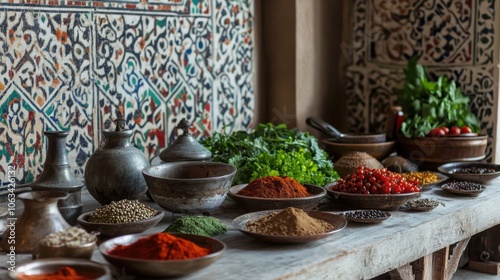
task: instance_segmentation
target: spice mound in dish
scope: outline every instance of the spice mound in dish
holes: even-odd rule
[[[18,275],[17,274],[17,279],[22,280],[78,280],[95,279],[92,277],[90,277],[86,275],[82,275],[78,274],[78,272],[72,268],[68,266],[64,266],[55,271],[55,272],[43,274],[29,275],[22,273]]]
[[[295,236],[314,235],[328,232],[334,229],[334,226],[324,221],[311,217],[301,209],[290,207],[278,212],[276,212],[270,215],[255,221],[248,222],[245,228],[249,231],[262,234],[273,235]]]
[[[72,248],[73,247],[77,247],[96,241],[97,239],[95,235],[87,233],[86,231],[80,228],[74,227],[70,227],[70,228],[60,231],[52,233],[44,237],[39,243],[45,246],[58,247],[63,247],[63,246]]]
[[[252,181],[245,187],[238,192],[239,195],[245,196],[265,198],[297,198],[306,197],[311,195],[304,186],[294,179],[286,176],[268,176],[256,179]]]
[[[207,236],[214,236],[226,233],[227,229],[226,225],[216,218],[208,216],[184,216],[177,219],[171,224],[167,228],[164,232],[174,232]]]
[[[191,241],[181,238],[176,237],[167,233],[159,233],[143,238],[142,238],[131,244],[127,245],[118,245],[111,250],[108,254],[128,258],[155,260],[180,260],[198,258],[210,254],[210,249],[201,247]]]
[[[413,181],[418,180],[419,185],[426,185],[435,183],[439,181],[439,179],[438,175],[432,172],[428,171],[421,171],[419,172],[415,172],[403,173],[399,174],[404,177],[408,180],[412,180]]]
[[[134,222],[142,220],[148,219],[156,215],[158,211],[136,200],[130,200],[124,199],[119,201],[112,201],[111,203],[98,208],[89,216],[88,221],[98,223],[125,223]]]

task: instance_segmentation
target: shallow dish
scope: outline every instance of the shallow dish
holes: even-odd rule
[[[406,205],[402,205],[399,210],[406,211],[424,212],[431,211],[437,207],[438,206],[411,206],[404,204]]]
[[[444,164],[438,167],[438,171],[450,178],[456,180],[463,181],[467,181],[479,183],[484,184],[500,176],[500,165],[495,164],[491,163],[482,163],[474,162],[470,163],[466,162],[455,162],[451,163]],[[461,168],[486,168],[493,169],[496,171],[491,173],[475,174],[454,173],[453,171]]]
[[[424,198],[422,199],[411,200],[402,205],[399,210],[406,211],[417,211],[421,212],[430,211],[434,209],[438,206],[441,205],[445,206],[445,204],[435,199]]]
[[[368,223],[372,224],[375,223],[379,223],[391,217],[391,213],[384,211],[382,211],[384,215],[380,217],[365,218],[363,217],[353,217],[353,215],[361,212],[362,213],[367,213],[370,211],[377,210],[375,209],[367,209],[363,210],[358,210],[344,211],[342,214],[348,222],[349,221],[361,223]]]
[[[113,279],[110,269],[106,265],[82,259],[54,258],[42,259],[31,261],[27,263],[16,265],[16,272],[8,272],[9,279],[15,280],[20,279],[20,274],[34,276],[36,275],[52,273],[63,267],[68,266],[76,270],[78,274],[86,277],[86,279],[105,280],[109,280]]]
[[[118,245],[128,245],[133,243],[142,238],[150,236],[152,234],[143,234],[129,235],[113,238],[102,243],[99,247],[99,251],[107,261],[120,269],[125,268],[127,274],[149,277],[177,277],[193,273],[202,269],[212,264],[219,259],[226,247],[224,243],[214,238],[204,236],[178,233],[168,233],[174,236],[188,240],[202,247],[210,249],[211,253],[203,257],[185,260],[148,260],[127,258],[111,255],[108,253]]]
[[[314,208],[326,194],[326,190],[322,187],[312,185],[304,184],[311,196],[300,198],[262,198],[246,196],[237,194],[240,190],[247,186],[247,184],[242,184],[231,187],[228,194],[238,205],[248,211],[257,211],[279,209],[284,209],[288,207],[293,207],[305,210],[310,210]]]
[[[164,216],[164,211],[158,211],[156,215],[148,219],[138,221],[134,222],[124,223],[101,223],[89,222],[88,219],[93,212],[88,212],[81,215],[77,218],[77,220],[81,227],[85,229],[87,232],[91,232],[96,231],[103,235],[111,237],[132,234],[140,233],[156,225]]]
[[[330,139],[325,139],[327,140],[322,140],[322,143],[326,152],[336,160],[347,154],[351,152],[364,152],[377,159],[378,160],[382,160],[389,156],[395,149],[396,145],[395,141],[384,142],[380,143],[366,143],[362,144],[356,143],[339,143],[334,141]]]
[[[255,221],[270,215],[275,212],[279,212],[282,210],[265,210],[242,215],[234,219],[232,223],[233,227],[238,230],[247,235],[262,241],[280,243],[304,243],[326,238],[338,232],[346,227],[347,223],[346,219],[339,215],[331,213],[319,211],[308,211],[307,214],[312,217],[327,222],[335,228],[328,232],[314,235],[296,236],[272,235],[262,234],[246,230],[246,226],[248,222]]]
[[[400,206],[404,204],[409,200],[416,197],[420,196],[420,192],[407,193],[399,194],[357,194],[340,192],[331,190],[334,185],[333,184],[326,187],[325,188],[329,196],[335,201],[341,202],[346,204],[356,209],[365,209],[388,210],[397,210]]]
[[[485,189],[484,185],[480,190],[463,190],[449,187],[449,185],[448,184],[444,184],[442,187],[443,190],[448,192],[451,193],[463,195],[472,196],[477,196],[485,190]]]

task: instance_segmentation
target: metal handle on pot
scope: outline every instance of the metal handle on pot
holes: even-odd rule
[[[306,124],[313,128],[314,128],[322,132],[330,137],[336,138],[340,138],[344,136],[344,135],[335,128],[327,123],[325,121],[318,117],[308,117],[306,120]]]

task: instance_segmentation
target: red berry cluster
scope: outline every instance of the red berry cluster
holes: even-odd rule
[[[356,172],[348,175],[344,178],[340,179],[332,188],[333,191],[364,194],[395,194],[415,192],[419,192],[418,184],[418,180],[409,180],[397,173],[392,172],[386,169],[375,169],[359,166]]]

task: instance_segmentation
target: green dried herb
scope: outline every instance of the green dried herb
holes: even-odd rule
[[[201,235],[206,236],[214,236],[218,235],[223,234],[228,231],[226,225],[216,218],[208,216],[184,216],[177,219],[170,225],[167,228],[164,232],[173,232],[191,234]]]

